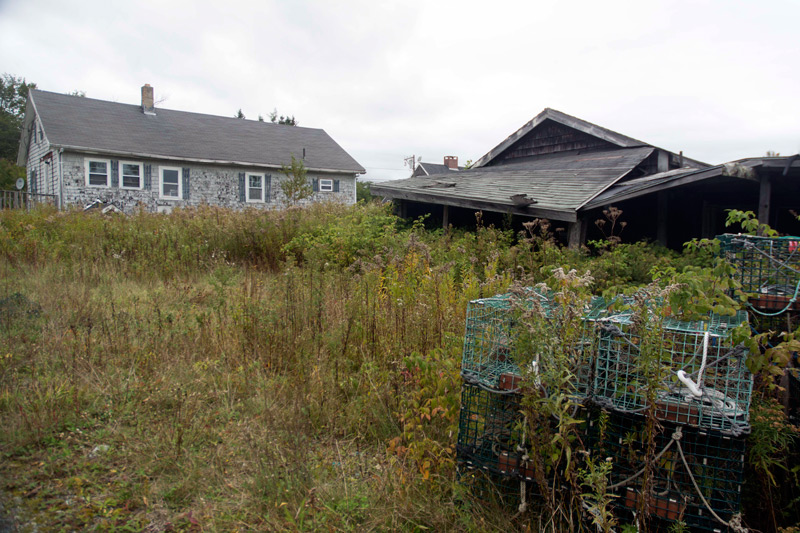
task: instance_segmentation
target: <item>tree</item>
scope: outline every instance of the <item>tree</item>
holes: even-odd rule
[[[234,118],[241,119],[245,119],[246,117],[243,113],[241,107],[236,114],[235,113]]]
[[[13,189],[17,178],[25,176],[25,170],[15,164],[18,151],[24,117],[26,103],[29,90],[37,87],[35,83],[27,83],[24,79],[5,73],[0,76],[0,189]]]
[[[291,118],[290,116],[279,115],[276,108],[269,114],[270,122],[280,124],[282,125],[297,126],[299,123],[292,114]]]
[[[371,181],[365,181],[357,180],[356,185],[356,194],[357,202],[369,202],[375,197],[371,192],[370,188],[372,183]]]
[[[302,160],[298,160],[293,154],[291,157],[291,166],[282,165],[282,171],[286,178],[280,182],[280,188],[284,195],[287,206],[293,206],[302,200],[308,198],[313,194],[313,190],[307,179],[307,171]]]
[[[24,119],[25,107],[29,90],[36,88],[36,83],[27,83],[25,79],[5,73],[0,78],[0,158],[11,160],[15,160],[17,155],[22,126]]]

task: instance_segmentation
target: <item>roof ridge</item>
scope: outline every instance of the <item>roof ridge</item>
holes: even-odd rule
[[[270,121],[247,119],[240,119],[236,117],[192,111],[188,111],[163,107],[155,107],[156,114],[160,111],[165,111],[169,113],[179,113],[204,117],[211,117],[220,119],[243,120],[248,124],[255,123],[260,123],[270,127],[287,126],[283,124],[274,123]],[[80,96],[39,89],[30,89],[33,91],[70,99],[76,99],[76,101],[86,101],[88,100],[108,104],[124,106],[141,109],[141,104],[132,104],[84,96]],[[321,128],[302,126],[288,126],[305,130],[310,130],[325,131]]]

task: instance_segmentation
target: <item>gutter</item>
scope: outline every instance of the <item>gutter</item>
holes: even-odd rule
[[[97,155],[113,155],[126,157],[152,159],[159,159],[171,161],[181,161],[208,164],[238,166],[254,168],[264,168],[282,170],[283,165],[270,164],[236,161],[232,161],[172,156],[157,154],[108,150],[101,150],[85,147],[69,145],[52,144],[53,147],[58,147],[61,151],[65,150]],[[365,169],[333,169],[327,168],[305,167],[308,172],[329,173],[346,173],[358,175],[367,173]]]
[[[60,148],[58,152],[59,158],[59,209],[64,209],[64,194],[63,171],[63,155],[64,149]]]

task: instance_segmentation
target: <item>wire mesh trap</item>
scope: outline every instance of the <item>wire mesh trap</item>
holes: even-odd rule
[[[616,495],[615,506],[621,515],[645,510],[651,518],[665,522],[682,521],[693,530],[728,531],[728,524],[740,511],[741,492],[745,455],[745,437],[730,437],[717,432],[696,429],[668,423],[654,426],[654,446],[648,451],[646,418],[642,416],[607,411],[605,416],[592,418],[589,429],[590,453],[599,460],[608,459],[613,463],[609,488],[610,492]],[[645,466],[650,463],[650,489],[645,497]]]
[[[547,357],[546,353],[526,354],[526,359],[533,361],[528,368],[523,369],[514,343],[518,340],[522,314],[537,308],[539,314],[547,323],[547,327],[557,328],[561,308],[553,301],[553,294],[531,289],[522,297],[507,294],[471,301],[468,306],[461,373],[465,381],[498,391],[517,391],[522,385],[525,373],[536,373],[545,360],[537,364],[541,357]],[[595,338],[592,327],[584,327],[580,338],[571,353],[570,369],[574,376],[575,395],[581,398],[587,397],[592,383],[591,374],[594,352],[592,344]],[[591,303],[587,312],[601,313],[594,308],[602,307],[607,303],[597,297]]]
[[[461,390],[461,407],[460,411],[457,447],[457,457],[464,467],[483,470],[491,474],[509,477],[522,477],[532,479],[532,471],[521,461],[523,454],[517,447],[523,445],[522,418],[519,394],[502,394],[486,390],[480,386],[464,383]]]
[[[652,331],[652,325],[644,326],[655,339],[644,339],[631,314],[614,315],[598,322],[598,353],[594,379],[593,400],[600,405],[629,413],[641,412],[648,408],[647,402],[648,392],[655,394],[655,414],[659,419],[692,426],[723,431],[738,435],[749,432],[749,411],[752,388],[752,376],[745,364],[746,352],[742,346],[733,347],[729,335],[734,328],[747,321],[747,313],[739,312],[736,316],[730,317],[712,315],[708,321],[685,322],[672,318],[664,319],[659,333]]]
[[[800,237],[766,237],[732,234],[724,234],[716,237],[721,243],[720,254],[736,268],[735,278],[741,283],[743,291],[750,294],[749,304],[755,311],[766,314],[779,314],[791,310],[800,311]]]

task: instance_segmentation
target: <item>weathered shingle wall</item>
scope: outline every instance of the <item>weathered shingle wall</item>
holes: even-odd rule
[[[97,199],[107,202],[113,202],[127,212],[140,207],[150,211],[168,211],[176,207],[211,205],[235,209],[249,207],[272,209],[286,207],[285,198],[281,191],[280,182],[286,179],[285,175],[277,169],[270,170],[219,165],[206,165],[164,160],[132,160],[143,163],[145,169],[149,165],[150,187],[143,190],[123,189],[113,183],[111,187],[86,186],[85,159],[104,159],[119,162],[119,159],[100,155],[96,156],[65,151],[61,162],[64,180],[65,205],[85,205]],[[309,184],[313,178],[338,180],[338,192],[315,192],[312,197],[302,201],[301,205],[313,202],[334,201],[350,204],[355,202],[356,177],[352,174],[322,174],[308,173]],[[188,194],[177,200],[161,198],[159,194],[159,178],[161,166],[188,169],[188,181],[183,182],[184,187],[188,182]],[[271,176],[270,194],[267,202],[245,202],[241,201],[240,174],[248,172],[261,173]]]
[[[43,131],[41,124],[37,117],[34,121],[29,138],[22,142],[29,142],[28,158],[26,169],[27,191],[42,194],[57,194],[57,168],[52,160],[49,164],[41,159],[49,152],[50,147],[49,143],[42,133]]]

